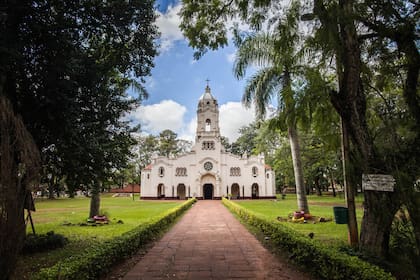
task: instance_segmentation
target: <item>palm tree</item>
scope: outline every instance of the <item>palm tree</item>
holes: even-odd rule
[[[298,32],[298,22],[299,6],[298,2],[293,2],[284,19],[280,21],[273,32],[265,32],[252,34],[243,39],[237,37],[236,43],[238,47],[234,67],[234,73],[238,79],[244,78],[247,68],[251,66],[257,66],[260,68],[247,82],[242,101],[247,107],[254,103],[258,118],[263,118],[266,113],[266,109],[272,97],[278,98],[277,117],[284,120],[287,126],[291,150],[296,187],[298,208],[306,213],[309,213],[303,174],[297,124],[295,92],[292,83],[292,76],[297,75],[301,72],[302,68],[298,63],[301,54],[296,48],[300,40]]]

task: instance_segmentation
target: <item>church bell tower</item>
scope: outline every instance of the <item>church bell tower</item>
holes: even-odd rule
[[[212,96],[211,91],[208,84],[205,89],[205,93],[201,96],[198,104],[197,115],[197,119],[196,142],[197,142],[202,138],[220,138],[219,119],[219,113],[217,100]]]

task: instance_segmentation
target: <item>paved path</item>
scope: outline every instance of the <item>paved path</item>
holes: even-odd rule
[[[248,232],[246,228],[236,220],[230,212],[224,207],[220,201],[209,201],[198,201],[159,242],[145,255],[143,259],[128,272],[123,279],[127,280],[144,279],[239,279],[309,279],[307,275],[295,271],[286,264],[281,262],[262,246],[256,238]]]

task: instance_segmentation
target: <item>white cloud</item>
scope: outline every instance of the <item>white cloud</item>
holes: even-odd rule
[[[255,112],[253,108],[246,108],[239,102],[228,102],[228,103],[221,105],[219,111],[220,112],[219,121],[221,133],[222,136],[228,137],[230,142],[236,141],[239,136],[239,131],[238,133],[238,129],[249,124],[255,120]]]
[[[191,119],[189,123],[185,124],[183,131],[180,132],[178,136],[178,138],[190,141],[195,141],[195,137],[197,124],[197,118],[195,117],[192,119]]]
[[[140,106],[137,110],[132,113],[130,117],[136,123],[140,123],[142,130],[153,134],[157,134],[166,129],[170,129],[177,133],[183,129],[184,125],[183,119],[187,109],[183,106],[172,100],[163,100],[159,103],[145,106]]]
[[[129,116],[132,122],[141,124],[142,134],[144,133],[157,135],[162,131],[166,129],[170,129],[178,134],[178,138],[191,141],[195,140],[197,120],[196,116],[188,121],[184,121],[184,116],[187,110],[184,106],[172,100],[164,100],[159,103],[140,107]],[[228,102],[228,103],[221,105],[219,109],[219,120],[221,135],[228,137],[230,142],[236,141],[239,136],[238,130],[242,127],[247,125],[255,120],[255,112],[253,108],[247,109],[239,102]]]
[[[173,6],[169,6],[165,14],[158,12],[158,17],[156,23],[161,33],[160,51],[163,52],[168,51],[173,45],[175,41],[184,40],[184,37],[179,27],[181,20],[179,14],[181,7],[181,3],[176,4],[178,5]]]

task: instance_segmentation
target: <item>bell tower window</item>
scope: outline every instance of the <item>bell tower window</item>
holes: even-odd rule
[[[205,130],[206,132],[210,132],[211,130],[211,121],[210,119],[206,119],[205,126]]]
[[[204,141],[202,144],[202,150],[214,150],[215,148],[215,143],[212,141]]]

